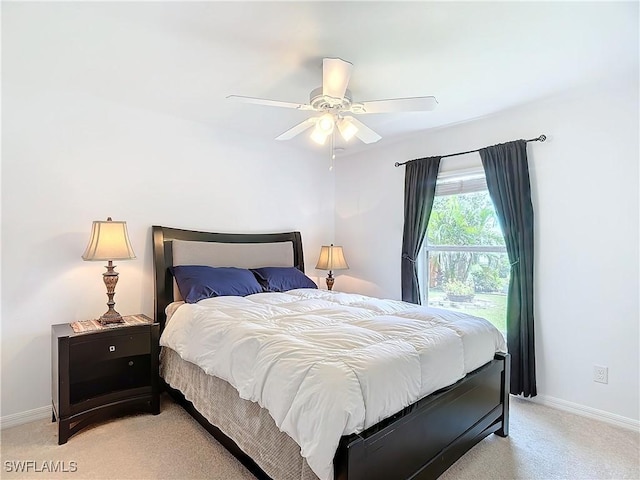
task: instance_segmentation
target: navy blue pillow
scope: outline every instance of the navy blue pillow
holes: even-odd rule
[[[263,268],[250,269],[267,292],[284,292],[292,289],[303,288],[318,288],[316,284],[302,272],[298,269],[294,267],[261,267]]]
[[[249,270],[232,267],[214,267],[194,265],[169,267],[171,272],[176,280],[180,292],[184,300],[188,303],[195,303],[203,299],[219,296],[244,296],[256,293],[261,293],[263,289],[254,276]]]

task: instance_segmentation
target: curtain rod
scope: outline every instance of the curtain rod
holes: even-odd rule
[[[478,152],[481,149],[476,149],[474,150],[470,150],[468,151],[455,153],[446,155],[442,155],[441,158],[451,157],[456,156],[462,155],[470,153]],[[526,142],[539,141],[543,142],[547,139],[546,135],[543,134],[539,136],[539,137],[531,139],[526,140]],[[403,162],[402,163],[398,162],[395,163],[395,167],[398,167],[402,165],[404,165],[409,162]]]

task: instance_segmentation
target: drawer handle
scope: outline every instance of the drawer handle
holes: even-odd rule
[[[133,366],[134,364],[134,362],[133,361],[129,361],[128,364],[129,366]]]
[[[109,348],[109,352],[115,352],[116,350],[116,349],[115,345],[110,345]]]

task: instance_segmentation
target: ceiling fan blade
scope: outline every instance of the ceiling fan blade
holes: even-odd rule
[[[324,58],[323,61],[323,83],[322,83],[323,95],[338,99],[343,99],[348,85],[353,65],[351,63],[338,58]]]
[[[394,99],[380,100],[361,102],[362,107],[352,109],[353,113],[363,114],[382,113],[405,112],[430,111],[436,108],[438,102],[434,96],[426,96],[424,97],[398,98]]]
[[[314,110],[312,106],[307,104],[292,103],[260,98],[242,96],[234,95],[230,95],[225,98],[236,100],[245,103],[249,103],[270,106],[288,108],[296,109],[301,110]]]
[[[355,136],[359,138],[363,142],[367,144],[374,143],[380,140],[382,137],[374,131],[361,122],[355,118],[350,116],[345,116],[344,118],[349,120],[352,124],[356,126],[358,130],[355,132]]]
[[[282,141],[291,139],[309,128],[314,125],[317,121],[318,117],[312,117],[298,124],[281,134],[275,139]]]

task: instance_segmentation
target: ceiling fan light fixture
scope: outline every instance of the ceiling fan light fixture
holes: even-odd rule
[[[311,134],[310,137],[314,142],[320,145],[324,145],[325,142],[329,135],[318,128],[318,125],[316,125]]]
[[[335,119],[330,113],[326,113],[319,117],[316,126],[317,130],[318,129],[326,135],[330,135],[333,131],[335,126]]]
[[[329,113],[325,113],[319,117],[315,120],[315,127],[312,132],[310,138],[315,142],[320,145],[324,145],[328,137],[333,133],[335,126],[335,120],[333,115]]]
[[[358,131],[358,127],[351,122],[348,118],[343,118],[338,121],[337,125],[341,135],[345,141],[348,141],[355,136]]]

